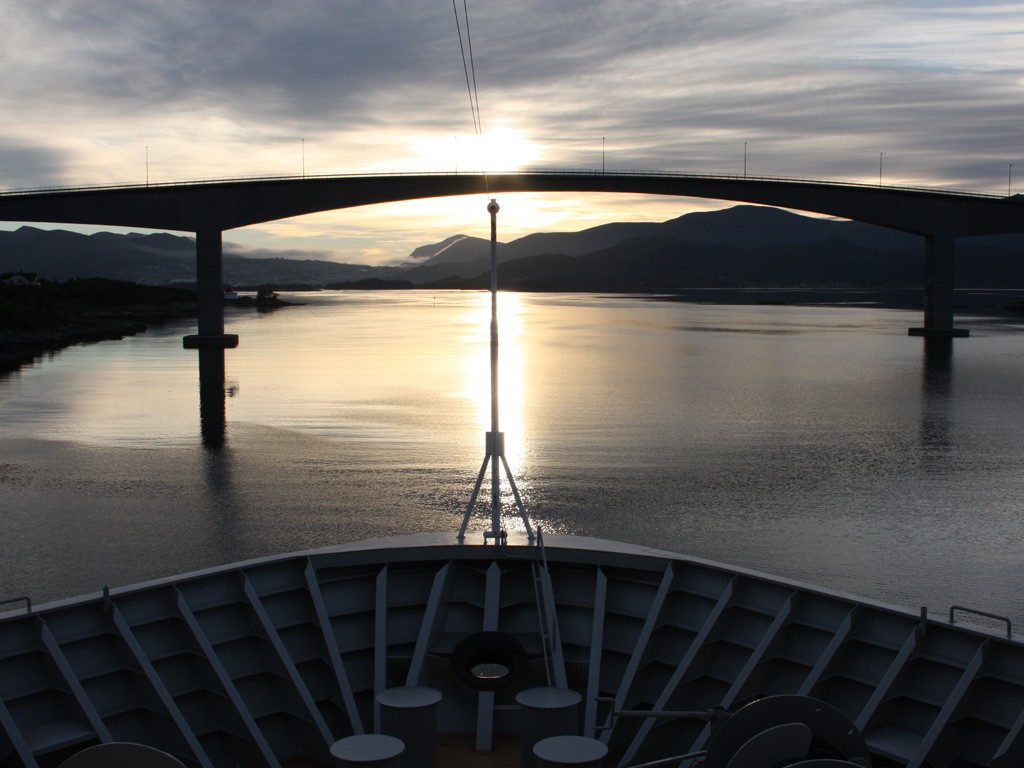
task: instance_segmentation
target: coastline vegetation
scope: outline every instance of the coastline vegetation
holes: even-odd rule
[[[23,284],[0,283],[0,371],[12,371],[40,355],[80,343],[117,339],[144,331],[151,325],[174,319],[193,317],[197,314],[195,289],[135,284],[131,282],[101,278],[79,278],[63,282],[41,280]]]

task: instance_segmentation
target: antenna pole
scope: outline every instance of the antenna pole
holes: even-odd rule
[[[499,207],[495,199],[491,199],[487,206],[487,210],[490,215],[491,243],[490,251],[491,261],[491,309],[490,332],[490,373],[491,395],[491,430],[488,436],[488,451],[491,455],[491,529],[490,534],[497,542],[501,534],[500,479],[499,457],[504,454],[503,435],[499,430],[498,346],[497,293],[497,237],[496,218]]]
[[[501,500],[500,483],[501,467],[503,466],[526,530],[530,544],[534,543],[535,537],[524,506],[504,453],[504,434],[499,431],[499,401],[497,293],[498,289],[497,272],[497,214],[500,209],[495,199],[491,199],[487,206],[491,227],[491,289],[490,353],[491,415],[491,430],[485,434],[485,456],[457,538],[460,543],[464,540],[466,530],[476,502],[489,462],[491,470],[491,520],[490,529],[484,533],[484,540],[493,539],[496,545],[503,545],[507,536],[501,525]]]

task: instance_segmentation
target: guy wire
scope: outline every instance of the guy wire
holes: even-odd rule
[[[475,67],[468,16],[467,0],[463,0],[463,13],[466,32],[466,45],[463,44],[462,27],[460,23],[456,0],[452,0],[464,69],[475,133],[482,148],[482,123],[480,115],[478,92],[475,73]],[[482,168],[486,195],[490,198],[488,180],[486,168]],[[466,52],[467,46],[469,51],[468,64]]]

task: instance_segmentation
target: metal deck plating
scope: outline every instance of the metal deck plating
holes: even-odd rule
[[[471,734],[478,753],[520,730],[516,692],[541,685],[571,688],[582,696],[579,732],[607,743],[610,764],[632,765],[706,748],[711,733],[707,722],[662,718],[613,717],[612,710],[733,710],[748,701],[775,694],[807,694],[840,709],[863,733],[876,766],[1015,766],[1024,763],[1024,647],[1013,639],[812,587],[669,553],[590,539],[550,536],[544,547],[455,545],[451,536],[422,536],[368,542],[241,563],[3,615],[0,629],[0,765],[52,766],[89,745],[132,740],[162,749],[190,766],[248,766],[331,765],[330,748],[337,739],[375,730],[375,695],[395,686],[428,686],[442,692],[437,717],[441,734]],[[456,673],[452,656],[460,641],[485,630],[515,637],[525,650],[524,668],[514,685],[494,692],[473,690]]]

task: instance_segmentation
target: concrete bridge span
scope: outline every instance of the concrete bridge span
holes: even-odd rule
[[[25,191],[0,194],[0,220],[123,226],[196,233],[199,304],[198,335],[190,337],[192,345],[222,347],[237,344],[237,337],[224,336],[222,299],[222,231],[299,215],[374,204],[436,197],[517,192],[606,192],[707,198],[761,204],[841,217],[924,236],[925,319],[920,335],[961,336],[953,326],[954,250],[957,237],[1024,232],[1024,196],[1004,197],[928,189],[790,179],[639,172],[538,171],[500,174],[412,174],[244,179],[194,183]]]

